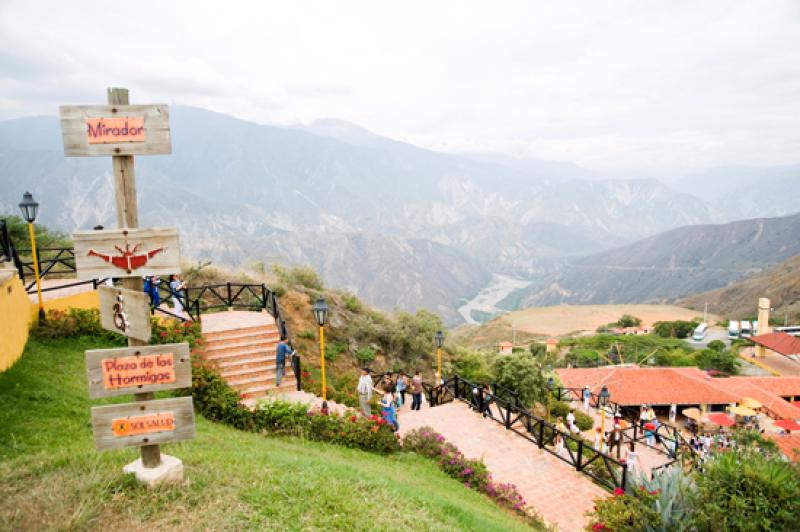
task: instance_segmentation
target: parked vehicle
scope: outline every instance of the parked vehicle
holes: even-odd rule
[[[698,325],[695,329],[692,337],[694,341],[702,341],[705,337],[707,333],[708,329],[708,324],[704,322]]]
[[[739,328],[739,321],[735,320],[730,320],[728,328],[728,338],[735,339],[739,338],[740,331]]]

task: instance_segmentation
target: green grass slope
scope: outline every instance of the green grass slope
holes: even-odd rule
[[[196,530],[255,529],[292,530],[326,529],[373,530],[381,528],[427,530],[524,530],[523,524],[494,505],[488,498],[468,490],[442,473],[427,459],[403,453],[388,457],[297,439],[273,438],[242,432],[198,418],[196,440],[164,446],[163,451],[183,459],[187,478],[186,485],[147,490],[122,473],[122,466],[136,458],[138,449],[97,453],[93,445],[82,351],[102,346],[89,339],[52,341],[30,340],[22,360],[0,376],[0,529],[96,529],[137,530],[167,529]]]

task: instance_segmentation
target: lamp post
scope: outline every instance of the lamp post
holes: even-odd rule
[[[606,405],[610,397],[609,391],[606,385],[603,385],[599,394],[598,406],[600,406],[601,420],[601,434],[604,434],[605,408]]]
[[[320,354],[321,374],[322,396],[324,402],[326,399],[326,382],[325,359],[324,327],[327,317],[328,307],[323,297],[319,297],[313,307],[313,312],[319,328]]]
[[[551,392],[554,385],[554,380],[552,376],[550,376],[547,381],[546,385],[547,391],[547,419],[548,423],[550,422],[551,400]]]
[[[436,385],[437,387],[441,385],[441,379],[442,371],[441,373],[442,359],[442,349],[444,342],[445,337],[442,331],[438,330],[434,337],[437,347],[437,380]]]
[[[40,320],[45,320],[45,315],[41,287],[38,256],[35,238],[34,223],[37,217],[39,204],[34,199],[30,192],[25,192],[22,201],[19,205],[23,218],[27,221],[28,225],[32,251],[32,257],[38,298],[39,314]]]

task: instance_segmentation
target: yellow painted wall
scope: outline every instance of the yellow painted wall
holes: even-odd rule
[[[31,316],[29,311],[30,302],[22,284],[15,274],[0,270],[0,371],[3,371],[12,365],[21,355],[28,338]]]
[[[99,308],[99,298],[97,290],[92,290],[67,296],[44,301],[45,312],[52,310],[59,310],[64,311],[70,308],[78,308],[82,309]],[[31,320],[34,324],[38,322],[38,303],[29,303],[30,307]]]

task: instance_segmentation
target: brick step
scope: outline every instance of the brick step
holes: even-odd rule
[[[260,330],[247,332],[239,334],[228,334],[222,337],[210,337],[206,334],[203,335],[203,339],[207,344],[219,346],[233,344],[239,344],[245,342],[273,342],[278,343],[280,336],[277,331],[266,331],[262,329]]]
[[[243,336],[247,336],[255,334],[280,334],[278,331],[278,327],[274,325],[260,325],[256,327],[243,327],[239,329],[230,329],[223,331],[204,332],[202,336],[208,340],[225,340],[229,338],[233,338]]]
[[[220,345],[212,343],[213,344],[206,344],[205,351],[207,355],[211,355],[219,353],[230,353],[246,351],[257,349],[268,351],[276,349],[277,341],[258,339],[259,340],[246,341]]]
[[[242,360],[254,358],[261,358],[264,360],[275,360],[276,354],[275,349],[261,349],[256,348],[252,349],[235,351],[231,353],[225,352],[205,353],[205,359],[211,361],[222,361],[227,362],[237,360]]]
[[[286,380],[282,381],[281,386],[277,388],[274,383],[266,384],[261,384],[246,386],[237,389],[241,394],[245,394],[248,399],[255,399],[266,396],[268,393],[278,391],[291,391],[296,389],[296,382],[293,377],[291,380]]]
[[[245,368],[236,368],[232,370],[223,370],[222,375],[226,380],[230,384],[236,383],[243,378],[250,378],[269,379],[274,380],[277,370],[277,368],[273,365],[266,366]],[[285,375],[291,375],[293,379],[295,375],[291,372],[290,368],[286,368],[287,370]]]
[[[222,371],[227,370],[231,370],[239,368],[256,367],[264,365],[271,366],[275,366],[275,357],[261,356],[254,356],[254,357],[243,359],[239,359],[223,361],[213,361],[213,364]],[[291,366],[287,363],[287,367]]]

